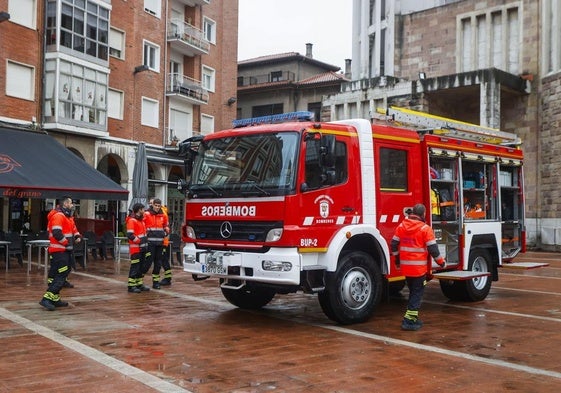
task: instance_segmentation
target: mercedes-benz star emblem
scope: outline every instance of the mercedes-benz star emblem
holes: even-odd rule
[[[220,227],[220,233],[223,238],[230,238],[230,237],[232,234],[232,225],[230,222],[226,221],[222,223]]]

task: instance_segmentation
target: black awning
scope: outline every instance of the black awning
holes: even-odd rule
[[[105,200],[128,200],[128,191],[103,174],[92,167],[49,135],[42,133],[4,128],[0,128],[0,196],[5,197],[30,198],[59,198],[66,195],[76,199]]]

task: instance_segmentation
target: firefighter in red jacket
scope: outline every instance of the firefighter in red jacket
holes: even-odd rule
[[[143,284],[143,274],[142,270],[146,259],[147,244],[146,227],[144,221],[144,213],[145,215],[144,204],[137,203],[132,206],[132,211],[126,220],[127,235],[129,242],[129,250],[131,263],[128,280],[128,292],[133,293],[139,293],[143,291],[148,291],[151,289]]]
[[[168,260],[166,264],[164,245],[164,239],[169,235],[170,229],[168,223],[168,217],[162,209],[162,203],[160,199],[154,198],[149,208],[145,213],[144,220],[146,226],[148,243],[148,248],[147,259],[143,273],[146,274],[153,262],[153,267],[152,276],[154,289],[160,289],[160,285],[171,285],[172,272]],[[160,271],[162,267],[162,262],[164,265],[164,279],[160,281]]]
[[[70,197],[65,197],[60,201],[59,205],[52,214],[49,214],[47,228],[49,235],[49,245],[48,249],[50,264],[49,277],[48,288],[39,304],[51,312],[57,307],[61,307],[68,306],[68,303],[60,299],[60,291],[65,285],[66,280],[70,270],[70,264],[74,241],[80,241],[80,235],[77,231],[72,217],[74,204]]]
[[[419,311],[421,304],[428,271],[428,253],[432,256],[439,266],[445,267],[445,259],[440,254],[432,228],[425,223],[426,207],[422,204],[416,204],[408,215],[397,228],[390,244],[392,254],[395,258],[396,267],[401,268],[409,289],[409,297],[407,309],[401,324],[402,330],[417,330],[421,328],[423,323],[419,318]]]

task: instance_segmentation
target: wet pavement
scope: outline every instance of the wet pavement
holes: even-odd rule
[[[400,322],[406,303],[405,296],[382,303],[373,317],[365,323],[349,326],[336,325],[323,315],[315,296],[301,294],[279,295],[259,313],[239,310],[224,300],[215,281],[193,282],[190,276],[175,266],[172,287],[138,294],[126,292],[128,263],[123,259],[118,267],[114,260],[89,260],[86,270],[80,267],[69,278],[76,288],[64,288],[61,295],[71,306],[48,312],[38,304],[46,287],[43,267],[38,269],[35,258],[29,274],[12,259],[9,271],[0,282],[0,392],[236,392],[311,392],[443,392],[461,389],[466,392],[557,392],[561,383],[561,352],[557,348],[561,339],[561,254],[534,252],[517,257],[517,261],[548,262],[550,267],[531,270],[500,270],[500,282],[495,282],[487,299],[477,303],[450,302],[441,293],[437,280],[428,283],[421,314],[426,326],[416,332],[400,331]],[[0,257],[0,269],[4,272],[4,259]]]

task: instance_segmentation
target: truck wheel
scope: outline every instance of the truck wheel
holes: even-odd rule
[[[362,322],[368,319],[372,314],[381,297],[383,285],[380,269],[369,254],[361,251],[356,251],[344,254],[340,258],[336,272],[328,274],[326,278],[326,289],[318,294],[319,303],[326,316],[335,321],[342,324],[349,324]]]
[[[482,276],[484,277],[479,277],[466,281],[466,301],[480,301],[486,298],[491,288],[492,280],[490,276]],[[476,272],[490,272],[491,264],[491,258],[487,250],[477,249],[470,252],[469,266],[469,270]]]
[[[240,289],[221,288],[224,297],[232,304],[243,309],[251,309],[253,310],[262,308],[270,302],[274,297],[276,293],[274,290],[268,288],[254,287],[250,288],[250,287],[245,286]]]
[[[471,302],[480,301],[486,298],[490,290],[492,281],[488,275],[484,277],[479,277],[464,281],[440,280],[440,286],[443,294],[451,300],[460,301],[469,301]],[[491,258],[487,251],[479,249],[471,251],[469,261],[468,270],[475,272],[490,272]]]

